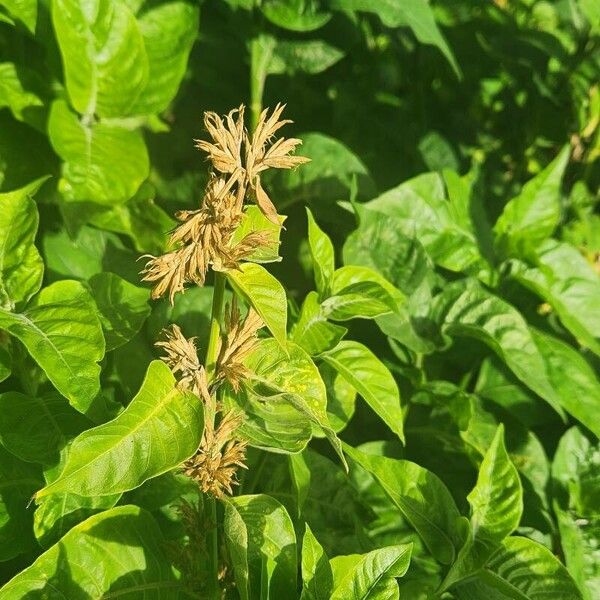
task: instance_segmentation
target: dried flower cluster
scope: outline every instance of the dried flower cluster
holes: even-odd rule
[[[278,105],[269,117],[268,110],[263,111],[252,137],[244,126],[244,105],[222,118],[213,112],[205,113],[204,122],[212,141],[196,140],[196,146],[207,153],[213,170],[199,209],[191,211],[180,211],[175,216],[180,223],[170,235],[169,242],[174,250],[158,257],[151,256],[143,271],[143,280],[155,283],[151,296],[156,299],[167,294],[172,304],[176,293],[184,291],[186,283],[203,286],[209,266],[219,271],[237,268],[241,260],[248,257],[258,248],[272,243],[268,232],[254,231],[234,244],[233,234],[242,221],[244,204],[247,199],[255,201],[265,216],[275,224],[280,224],[276,209],[261,184],[260,173],[271,167],[288,169],[306,162],[307,158],[290,154],[302,141],[297,139],[274,138],[276,132],[290,120],[280,120],[284,105]]]
[[[210,112],[205,114],[204,123],[212,141],[196,140],[196,146],[206,152],[212,164],[212,173],[199,209],[175,213],[179,224],[170,235],[169,244],[173,250],[161,256],[150,258],[143,272],[143,280],[155,283],[151,297],[156,298],[168,295],[172,304],[176,293],[185,291],[185,284],[203,285],[209,268],[218,271],[234,269],[257,249],[274,242],[267,231],[252,231],[240,239],[234,236],[243,219],[244,204],[248,200],[254,201],[269,220],[279,225],[280,219],[273,204],[261,185],[260,174],[268,168],[291,168],[309,159],[291,154],[302,141],[295,139],[274,138],[277,131],[289,121],[280,119],[284,106],[278,105],[270,116],[267,110],[263,111],[252,137],[244,126],[244,106],[222,117]],[[244,362],[257,345],[259,329],[265,325],[257,312],[251,307],[243,320],[235,298],[226,309],[223,332],[217,347],[215,371],[209,383],[205,368],[199,360],[194,338],[186,338],[178,326],[172,325],[164,331],[164,339],[156,343],[165,353],[163,360],[177,377],[180,386],[196,394],[207,405],[207,418],[201,443],[196,453],[183,464],[184,472],[197,481],[203,492],[219,498],[232,493],[237,468],[245,468],[246,442],[240,440],[238,431],[243,421],[243,415],[230,411],[222,414],[216,399],[217,389],[226,381],[237,393],[250,373]]]
[[[232,494],[232,486],[236,484],[235,475],[238,467],[247,468],[244,461],[245,457],[246,442],[235,439],[235,434],[243,420],[242,415],[229,412],[224,415],[216,429],[208,423],[205,428],[201,444],[196,454],[185,462],[184,467],[186,475],[190,476],[198,482],[203,492],[220,498],[226,494]]]

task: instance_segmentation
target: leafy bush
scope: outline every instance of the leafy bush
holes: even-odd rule
[[[600,596],[600,417],[600,310],[598,184],[600,180],[600,15],[595,1],[509,1],[219,0],[198,5],[185,1],[0,0],[0,598],[276,598],[309,600],[358,598],[591,600]]]

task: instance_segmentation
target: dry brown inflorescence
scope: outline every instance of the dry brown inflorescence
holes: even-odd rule
[[[196,140],[196,147],[206,153],[211,164],[209,181],[198,209],[179,211],[175,216],[179,223],[169,236],[170,251],[160,256],[150,256],[142,272],[143,280],[153,282],[152,299],[168,296],[172,305],[177,293],[184,292],[187,284],[203,286],[209,269],[220,271],[235,269],[258,248],[272,244],[271,237],[266,231],[253,231],[236,241],[234,234],[242,222],[245,203],[254,202],[269,221],[277,225],[281,222],[276,209],[261,183],[261,173],[270,168],[288,169],[307,162],[307,158],[291,154],[302,141],[275,137],[279,129],[290,121],[281,118],[284,106],[279,104],[269,115],[268,109],[262,112],[254,132],[250,135],[244,125],[244,105],[222,117],[210,111],[204,114],[204,123],[211,140]],[[178,325],[172,325],[163,332],[165,338],[155,344],[165,351],[163,359],[178,379],[179,386],[194,393],[217,414],[223,408],[216,403],[217,389],[226,381],[236,393],[250,374],[244,363],[245,358],[254,350],[258,342],[257,334],[264,322],[251,307],[243,320],[235,299],[226,310],[223,333],[219,341],[214,375],[209,382],[205,368],[199,361],[194,338],[185,338]],[[219,498],[232,493],[237,468],[245,468],[246,443],[238,438],[244,415],[230,411],[218,415],[218,423],[208,417],[201,443],[197,451],[183,466],[184,472],[198,482],[203,492]]]

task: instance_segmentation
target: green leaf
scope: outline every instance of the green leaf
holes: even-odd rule
[[[376,549],[364,555],[360,559],[338,584],[332,594],[331,600],[386,600],[389,596],[381,584],[388,578],[402,577],[408,569],[412,550],[412,544],[405,544]]]
[[[278,280],[261,266],[253,263],[242,263],[239,269],[231,270],[226,272],[227,278],[236,293],[243,297],[256,311],[261,317],[272,334],[279,344],[284,348],[286,339],[287,313],[287,302],[284,288]]]
[[[344,265],[360,265],[375,270],[405,294],[411,294],[417,289],[432,268],[424,248],[418,239],[404,234],[401,221],[393,216],[361,207],[356,209],[359,220],[359,228],[347,238],[343,248]]]
[[[48,132],[53,148],[63,161],[60,189],[65,199],[71,202],[91,202],[107,206],[112,206],[126,201],[134,195],[149,173],[149,157],[141,131],[128,129],[120,125],[102,121],[96,122],[80,119],[69,108],[65,102],[57,100],[51,106],[48,124]]]
[[[325,299],[321,305],[322,312],[328,319],[343,321],[355,318],[375,318],[396,311],[399,305],[403,303],[404,297],[387,281],[377,273],[366,267],[344,266],[334,272],[331,291],[332,295]]]
[[[526,183],[519,195],[511,200],[504,208],[494,227],[497,249],[504,256],[521,256],[526,247],[534,248],[541,242],[550,237],[560,220],[561,212],[561,204],[560,187],[563,175],[570,156],[570,146],[565,146],[556,158],[540,173]]]
[[[394,226],[400,230],[406,238],[418,240],[435,263],[451,271],[466,272],[476,275],[485,274],[489,271],[489,266],[480,253],[478,242],[472,224],[465,219],[457,209],[456,201],[452,196],[448,197],[444,181],[438,173],[427,173],[413,178],[386,192],[380,196],[363,205],[363,213],[366,209],[381,213],[393,219]],[[388,235],[396,235],[384,223],[380,226],[389,232]],[[381,261],[382,257],[374,257]]]
[[[267,74],[286,74],[292,76],[299,72],[304,72],[310,74],[317,74],[323,72],[343,58],[344,52],[322,40],[277,40],[274,45],[271,57],[267,69]]]
[[[300,314],[297,323],[295,324],[291,334],[291,340],[307,351],[309,355],[315,356],[332,349],[337,345],[347,332],[346,328],[328,322],[318,301],[318,296],[316,292],[312,291],[306,296],[301,308]]]
[[[37,7],[38,0],[1,0],[0,4],[6,8],[12,17],[21,21],[33,35],[35,34],[37,18]]]
[[[28,300],[41,286],[44,269],[42,259],[34,244],[38,226],[39,219],[37,207],[32,197],[47,178],[41,178],[18,190],[0,194],[0,238],[2,242],[0,249],[0,306],[12,310],[17,303]]]
[[[306,524],[302,545],[302,558],[301,562],[302,572],[302,587],[301,600],[330,600],[333,582],[332,573],[328,558],[323,549],[314,535],[308,524]]]
[[[41,546],[46,549],[53,545],[71,529],[89,517],[111,508],[120,500],[121,494],[102,496],[85,497],[70,493],[53,494],[43,499],[40,505],[35,508],[33,527],[35,536]]]
[[[100,117],[119,117],[131,114],[131,109],[147,82],[149,73],[148,59],[140,29],[127,3],[115,0],[100,0],[93,11],[81,0],[52,0],[52,20],[63,61],[67,91],[73,107],[78,112],[89,117],[96,114]]]
[[[197,7],[186,2],[175,0],[146,9],[137,21],[142,37],[148,61],[148,76],[143,91],[139,93],[133,105],[127,108],[127,114],[142,114],[147,115],[164,111],[175,96],[186,71],[189,54],[197,36],[199,20],[199,11]]]
[[[301,168],[282,171],[274,176],[273,195],[282,200],[277,204],[282,209],[294,203],[314,201],[313,208],[318,217],[324,207],[323,204],[347,197],[353,181],[356,177],[359,190],[364,195],[372,193],[374,185],[366,167],[359,157],[340,141],[319,132],[308,132],[297,135],[302,141],[301,154],[312,160]]]
[[[530,267],[515,263],[514,278],[522,284],[532,290],[547,302],[556,312],[564,326],[577,338],[580,343],[600,355],[600,315],[596,305],[596,300],[600,295],[600,279],[592,267],[575,247],[563,242],[549,240],[536,247],[535,266]]]
[[[165,541],[156,523],[147,512],[134,506],[120,506],[91,517],[71,530],[56,544],[37,558],[35,562],[8,582],[0,591],[0,595],[9,598],[42,597],[83,598],[97,599],[113,596],[134,597],[145,594],[167,599],[173,599],[179,597],[183,584],[177,581],[172,568],[164,553]]]
[[[312,0],[266,0],[260,3],[260,8],[269,21],[280,27],[293,31],[302,32],[312,31],[318,29],[327,23],[331,17],[331,13],[319,10],[319,5]]]
[[[484,457],[480,466],[477,483],[467,498],[471,506],[472,512],[471,520],[474,536],[485,541],[494,542],[500,542],[514,531],[519,524],[523,510],[523,491],[517,470],[511,461],[504,445],[504,428],[500,423],[492,442]]]
[[[251,253],[245,260],[260,263],[268,263],[282,261],[279,253],[280,237],[282,226],[285,221],[286,217],[282,215],[278,215],[280,224],[279,226],[268,219],[257,206],[252,205],[245,208],[242,220],[232,235],[230,245],[234,246],[242,240],[248,234],[259,231],[268,236],[269,243],[258,248]]]
[[[403,416],[398,387],[392,375],[382,362],[365,346],[355,341],[342,341],[334,349],[323,354],[322,359],[329,364],[352,385],[390,429],[404,442],[403,423]]]
[[[79,282],[64,280],[43,289],[36,298],[34,303],[22,313],[13,313],[0,309],[0,327],[21,341],[35,360],[39,364],[58,391],[68,399],[73,407],[84,413],[89,409],[100,388],[99,378],[100,370],[99,362],[104,356],[105,345],[100,323],[96,314],[96,308],[88,292]]]
[[[331,366],[327,363],[323,362],[319,365],[320,372],[327,389],[327,411],[330,423],[333,429],[338,433],[346,427],[354,414],[356,401],[357,392],[355,388]]]
[[[564,415],[560,402],[549,378],[544,360],[539,350],[523,316],[511,305],[489,292],[473,280],[460,280],[448,285],[434,300],[433,315],[443,332],[451,336],[463,336],[472,337],[481,341],[490,347],[522,382],[545,400],[562,416]]]
[[[137,487],[145,481],[177,466],[195,452],[199,444],[203,428],[203,414],[198,398],[190,393],[179,390],[175,385],[175,379],[166,365],[160,361],[155,361],[150,364],[141,389],[124,411],[114,420],[84,432],[73,441],[65,467],[58,479],[37,492],[36,498],[40,499],[51,494],[72,492],[85,496],[107,495],[123,492]]]
[[[442,564],[451,564],[462,546],[464,539],[464,522],[449,491],[440,479],[431,472],[413,462],[380,456],[366,454],[344,444],[344,452],[361,467],[371,473],[417,532],[433,556]]]
[[[573,427],[564,434],[559,442],[552,466],[554,500],[553,507],[558,519],[561,544],[568,570],[577,583],[585,600],[594,600],[600,591],[600,517],[598,510],[599,443],[593,444],[578,428]]]
[[[29,80],[33,80],[35,76],[32,72],[25,69],[21,66],[14,63],[4,62],[0,64],[0,108],[8,106],[15,118],[21,121],[27,121],[29,116],[32,111],[39,111],[44,104],[37,94],[28,89]],[[36,0],[33,4],[37,7]]]
[[[248,405],[243,407],[246,414],[252,413],[265,420],[263,425],[259,420],[249,421],[241,426],[241,430],[249,436],[251,443],[261,446],[260,438],[273,429],[283,428],[279,436],[275,436],[266,448],[297,452],[304,448],[308,440],[305,436],[294,438],[293,431],[288,429],[290,423],[296,421],[296,427],[302,427],[307,422],[313,425],[315,433],[324,433],[345,465],[340,442],[330,425],[326,410],[327,403],[326,390],[317,368],[304,349],[289,341],[283,349],[272,339],[264,339],[246,361],[246,365],[253,374],[246,388]],[[295,419],[289,410],[291,406],[296,413]],[[279,420],[279,412],[283,418]]]
[[[0,412],[2,416],[0,423],[0,441],[6,449],[22,460],[48,465],[58,462],[60,452],[70,439],[91,425],[85,417],[73,409],[65,398],[57,394],[48,395],[41,397],[33,397],[17,392],[7,392],[0,395]]]
[[[31,524],[32,518],[32,511],[26,508],[34,491],[43,482],[40,467],[21,461],[0,446],[0,561],[8,560],[35,547],[35,542],[32,538]],[[12,596],[18,598],[21,596]]]
[[[310,210],[307,207],[308,227],[308,238],[316,287],[321,299],[326,298],[329,294],[333,275],[335,268],[335,257],[333,245],[329,237],[319,226],[316,222]]]
[[[259,598],[264,592],[265,597],[280,598],[291,598],[296,596],[297,559],[296,554],[296,538],[292,522],[285,508],[275,498],[262,494],[233,497],[227,500],[224,526],[226,539],[235,559],[233,565],[236,582],[241,589],[249,591],[249,596],[242,592],[241,597]],[[244,540],[252,542],[244,544]]]
[[[392,0],[380,0],[374,3],[369,0],[332,0],[331,4],[332,8],[353,11],[363,11],[377,14],[386,26],[394,28],[401,26],[408,26],[420,42],[432,45],[438,48],[449,62],[457,76],[461,77],[461,71],[451,50],[435,21],[433,11],[427,0],[406,0],[399,2]]]
[[[135,336],[150,313],[149,298],[149,293],[147,289],[137,287],[129,283],[113,273],[105,272],[96,274],[89,281],[91,291],[99,311],[99,317],[103,327],[107,350],[111,350],[126,343]]]
[[[592,431],[600,438],[600,423],[598,417],[600,409],[600,383],[593,369],[582,354],[567,344],[543,332],[532,329],[536,345],[546,362],[548,375],[556,391],[562,407]]]
[[[476,577],[456,587],[453,591],[459,600],[472,600],[482,598],[488,598],[496,600],[541,600],[549,598],[556,598],[562,600],[581,600],[581,595],[566,569],[547,548],[529,539],[520,537],[510,537],[504,541],[501,548],[493,554]]]

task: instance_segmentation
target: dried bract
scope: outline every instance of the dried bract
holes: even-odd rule
[[[230,308],[228,306],[225,315],[225,330],[219,345],[216,372],[217,381],[226,381],[230,383],[235,392],[239,391],[241,382],[249,376],[250,372],[244,364],[244,360],[256,347],[258,343],[257,331],[265,325],[262,319],[254,309],[250,308],[243,322],[237,304],[234,298]]]
[[[232,495],[233,491],[232,486],[237,484],[235,477],[238,468],[246,468],[245,459],[246,443],[235,438],[235,433],[243,421],[243,415],[230,412],[224,415],[216,430],[207,421],[201,444],[196,454],[184,463],[184,470],[185,474],[197,481],[202,491],[212,495],[217,498],[221,498],[226,494]]]
[[[180,387],[191,391],[203,400],[206,404],[210,404],[210,395],[208,389],[205,368],[200,364],[194,342],[195,338],[186,338],[176,324],[172,324],[169,328],[162,330],[166,339],[155,344],[166,351],[166,355],[161,358],[169,367],[174,375],[178,377]]]

